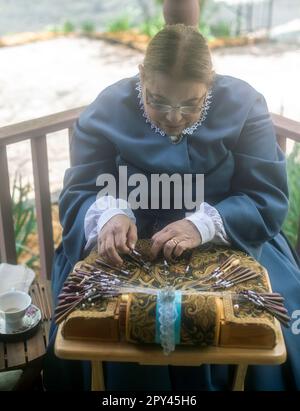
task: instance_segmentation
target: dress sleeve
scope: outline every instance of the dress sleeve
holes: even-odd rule
[[[96,100],[79,119],[75,125],[71,146],[71,167],[65,171],[64,186],[59,199],[59,207],[60,219],[63,230],[63,235],[62,242],[65,254],[72,266],[80,259],[82,258],[85,244],[84,221],[87,211],[91,205],[95,202],[97,194],[97,177],[102,173],[111,173],[116,176],[116,168],[115,163],[116,151],[114,145],[100,133],[99,128],[101,121],[95,114],[95,108]]]
[[[250,109],[247,119],[244,124],[239,138],[235,146],[232,150],[235,163],[235,168],[231,183],[230,195],[218,203],[214,205],[221,217],[227,234],[233,246],[243,250],[255,258],[259,258],[263,243],[275,237],[280,231],[288,210],[288,192],[285,157],[277,143],[274,129],[265,99],[258,93],[254,103]]]

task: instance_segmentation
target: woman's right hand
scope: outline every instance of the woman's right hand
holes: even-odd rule
[[[119,253],[128,253],[134,248],[137,241],[137,227],[130,218],[124,215],[116,215],[109,220],[102,228],[98,236],[98,252],[101,258],[102,258],[112,265],[118,266],[122,265],[123,261]]]

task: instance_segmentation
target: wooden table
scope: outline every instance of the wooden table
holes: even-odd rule
[[[0,342],[0,371],[7,371],[17,369],[23,369],[20,386],[24,389],[30,389],[30,383],[33,382],[36,377],[40,375],[42,368],[42,362],[48,342],[49,330],[52,312],[51,291],[50,282],[35,281],[30,288],[30,294],[32,298],[32,303],[41,309],[42,315],[42,321],[36,333],[30,338],[26,340],[18,342]]]
[[[277,344],[273,349],[252,349],[209,347],[204,348],[184,347],[177,346],[175,351],[168,356],[164,355],[160,346],[152,345],[140,345],[121,342],[107,342],[75,340],[67,340],[62,337],[62,325],[59,326],[55,346],[55,352],[58,357],[66,359],[81,360],[90,360],[92,364],[92,385],[91,389],[94,391],[105,391],[102,363],[104,361],[121,362],[136,362],[145,365],[168,365],[195,366],[203,364],[231,364],[236,365],[233,386],[233,391],[243,391],[244,387],[244,382],[248,365],[272,365],[284,363],[286,359],[286,350],[281,328],[276,320]]]

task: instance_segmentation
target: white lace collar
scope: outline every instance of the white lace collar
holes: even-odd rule
[[[200,127],[205,120],[207,116],[208,111],[210,107],[212,99],[212,89],[210,88],[204,101],[203,105],[203,109],[200,117],[198,121],[191,125],[191,126],[184,129],[181,134],[185,135],[186,134],[190,135],[199,127]],[[165,137],[166,133],[154,124],[146,112],[143,101],[142,92],[142,88],[141,84],[140,79],[139,79],[136,84],[136,88],[135,88],[138,92],[139,106],[142,112],[143,116],[146,120],[146,123],[149,123],[151,127],[155,132],[160,134],[161,135]]]

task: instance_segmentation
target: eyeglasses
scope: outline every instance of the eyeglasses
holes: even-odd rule
[[[203,103],[206,97],[206,92],[205,94],[202,98],[201,100],[201,104],[196,106],[195,105],[179,106],[175,106],[164,104],[157,103],[154,97],[149,91],[150,90],[146,89],[146,102],[154,109],[162,113],[170,113],[173,109],[177,110],[179,109],[181,114],[197,114],[201,112],[203,108]]]

